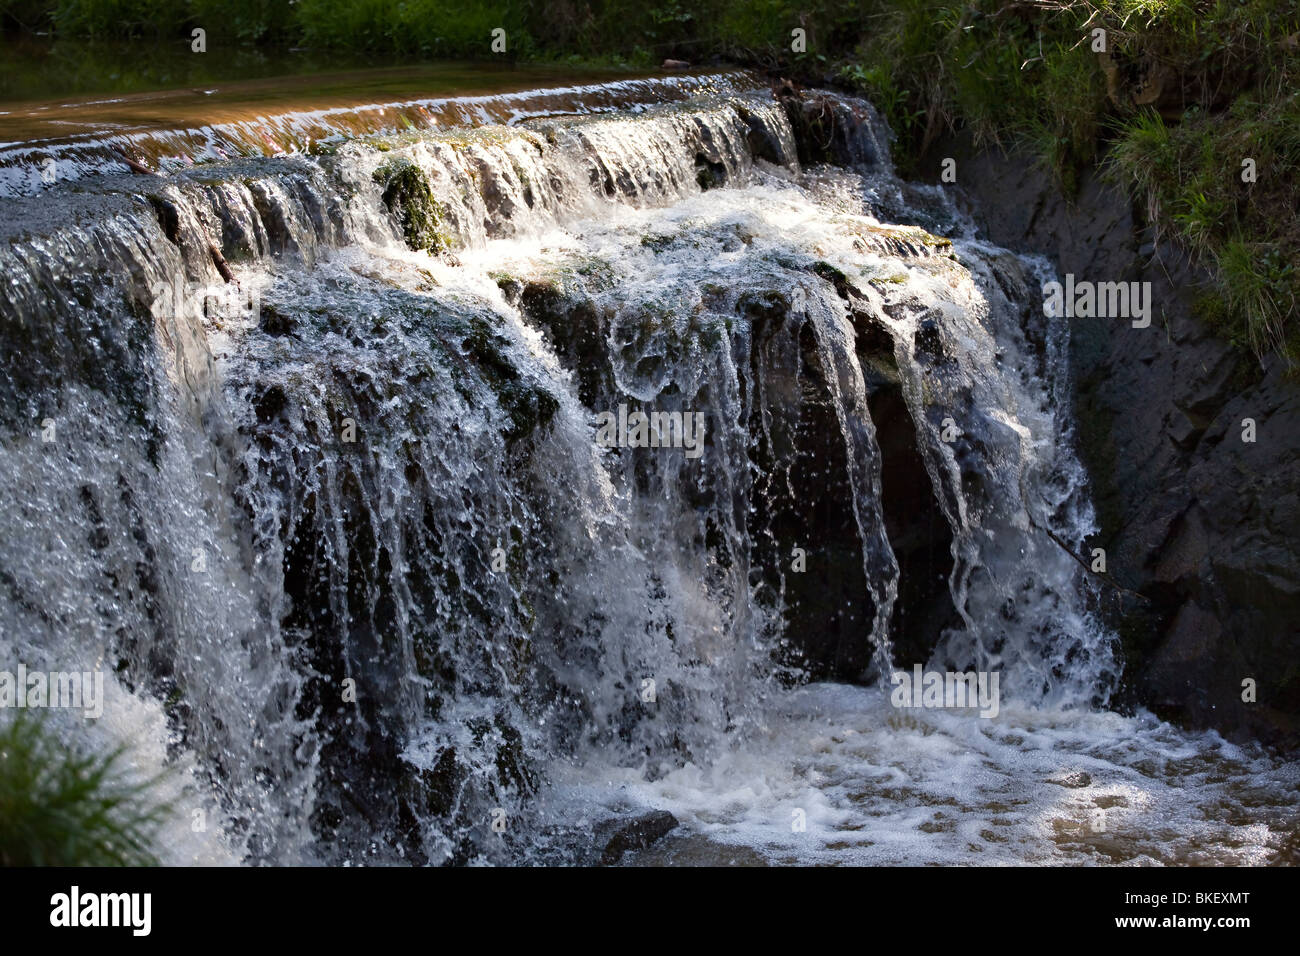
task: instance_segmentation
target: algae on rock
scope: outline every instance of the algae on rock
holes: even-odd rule
[[[435,254],[447,250],[451,245],[451,238],[442,227],[445,216],[442,206],[435,198],[426,176],[416,164],[404,159],[395,159],[378,167],[373,174],[373,180],[383,186],[382,200],[390,212],[397,217],[406,243],[411,249]]]

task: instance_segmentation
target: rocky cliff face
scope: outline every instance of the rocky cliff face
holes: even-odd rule
[[[934,166],[946,155],[958,159],[958,188],[987,238],[1012,249],[1048,254],[1060,272],[1092,281],[1150,281],[1153,320],[1147,329],[1116,319],[1073,319],[1071,349],[1080,450],[1091,472],[1101,531],[1090,547],[1105,548],[1109,573],[1122,588],[1112,588],[1111,613],[1126,645],[1126,698],[1181,724],[1218,729],[1232,738],[1254,737],[1291,748],[1300,741],[1300,390],[1278,359],[1261,363],[1214,335],[1195,314],[1194,300],[1209,291],[1204,272],[1168,243],[1158,240],[1123,193],[1093,173],[1083,178],[1078,196],[1070,200],[1027,158],[977,150],[960,140],[936,148]],[[1256,682],[1255,701],[1243,700],[1247,679]]]

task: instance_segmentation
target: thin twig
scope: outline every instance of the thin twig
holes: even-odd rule
[[[117,158],[131,169],[133,173],[148,175],[158,175],[155,171],[128,156],[120,150],[111,150]]]

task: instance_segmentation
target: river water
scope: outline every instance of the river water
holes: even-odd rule
[[[866,102],[830,96],[835,165],[800,160],[799,125],[763,83],[743,73],[636,79],[522,77],[499,88],[429,94],[419,73],[387,72],[269,96],[256,84],[169,100],[165,93],[66,106],[64,129],[50,127],[53,104],[28,105],[0,117],[5,432],[0,457],[0,662],[108,673],[105,715],[96,722],[54,714],[68,743],[103,749],[127,743],[135,775],[161,772],[177,813],[159,841],[165,863],[582,863],[610,822],[659,808],[681,825],[625,863],[1269,863],[1294,855],[1298,770],[1261,750],[1108,708],[1124,669],[1116,638],[1095,615],[1100,584],[1078,563],[1096,526],[1069,424],[1068,319],[1044,316],[1040,291],[1051,265],[985,244],[939,188],[901,183],[891,171],[888,131]],[[925,603],[943,611],[918,639],[905,540],[912,517],[889,507],[891,454],[903,436],[948,552]],[[999,674],[999,711],[892,706],[888,676],[914,667]],[[802,676],[820,630],[805,583],[843,575],[862,584],[848,599],[857,664],[811,684]],[[703,418],[703,442],[640,448],[599,440],[602,415],[623,407]],[[126,174],[121,153],[164,175]],[[848,548],[817,536],[846,527]]]

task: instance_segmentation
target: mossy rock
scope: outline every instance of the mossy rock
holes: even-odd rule
[[[559,402],[551,393],[523,378],[505,353],[506,340],[479,316],[469,318],[469,327],[462,344],[496,394],[500,406],[509,418],[509,425],[501,431],[508,443],[512,444],[550,423],[559,409]]]
[[[383,186],[382,200],[387,208],[399,221],[406,244],[414,250],[436,254],[451,247],[450,237],[444,229],[445,211],[435,198],[426,176],[418,166],[408,160],[395,159],[377,168],[373,175],[373,180]]]
[[[308,143],[306,151],[308,155],[319,157],[331,157],[337,155],[339,149],[343,142],[342,137],[332,137],[328,139],[318,140],[313,140]]]

